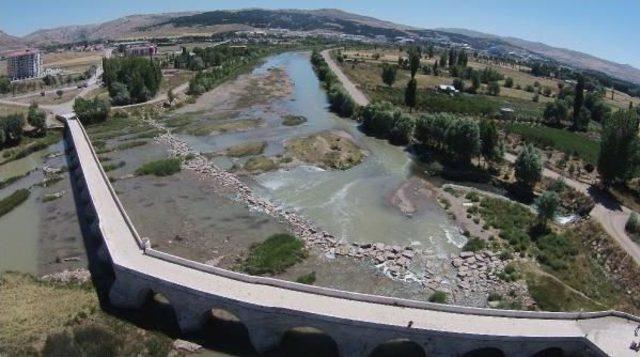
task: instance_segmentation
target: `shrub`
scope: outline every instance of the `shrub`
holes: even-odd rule
[[[144,164],[135,171],[136,175],[147,175],[164,176],[168,176],[178,172],[181,170],[181,160],[178,158],[169,158],[167,159],[163,159],[150,162]]]
[[[105,121],[109,115],[110,107],[109,103],[96,97],[92,100],[87,100],[77,96],[74,103],[73,108],[80,122],[86,125]]]
[[[486,247],[486,243],[484,240],[477,238],[470,238],[462,249],[464,250],[462,251],[470,251],[475,252],[483,249]]]
[[[252,275],[275,274],[279,273],[285,270],[289,267],[301,261],[306,257],[307,253],[302,242],[294,236],[287,234],[274,234],[261,243],[252,246],[246,259],[241,265],[241,269],[245,272]]]
[[[477,192],[473,191],[469,191],[464,197],[472,202],[479,202],[480,200],[480,196]]]
[[[311,273],[299,276],[296,280],[296,282],[304,284],[313,285],[316,280],[316,273],[317,272],[313,271]]]
[[[435,303],[446,303],[447,299],[447,295],[445,292],[438,290],[437,290],[429,297],[429,301]]]
[[[632,212],[629,217],[625,225],[625,228],[629,233],[636,234],[640,232],[640,219],[637,213],[633,212]]]

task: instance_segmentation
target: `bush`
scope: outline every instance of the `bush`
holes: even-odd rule
[[[554,270],[560,270],[568,268],[568,261],[572,260],[578,251],[573,242],[564,236],[553,233],[551,233],[537,239],[536,244],[539,250],[539,253],[537,257],[541,264],[547,265],[549,267]]]
[[[168,176],[178,172],[181,170],[181,160],[178,158],[169,158],[167,159],[163,159],[150,162],[144,164],[135,171],[136,175],[147,175],[164,176]]]
[[[505,267],[502,272],[501,272],[497,275],[503,280],[509,282],[517,281],[521,278],[521,274],[518,271],[514,263],[510,263],[505,266]]]
[[[464,250],[462,251],[470,251],[475,252],[483,249],[486,247],[486,243],[484,240],[477,238],[470,238],[462,249]]]
[[[480,200],[480,195],[475,191],[469,191],[465,196],[465,198],[472,202],[479,202]]]
[[[306,257],[307,253],[302,242],[294,236],[287,234],[274,234],[261,243],[252,246],[246,259],[241,266],[241,270],[252,275],[275,274],[282,272],[291,266],[301,261]]]
[[[632,212],[629,217],[625,225],[625,228],[627,232],[634,234],[636,234],[640,232],[640,219],[637,213],[633,212]]]
[[[447,295],[445,292],[438,290],[437,290],[429,297],[429,301],[435,303],[446,303],[447,301]]]
[[[313,285],[316,280],[316,273],[317,272],[313,271],[311,273],[299,276],[296,280],[296,282],[304,284]]]

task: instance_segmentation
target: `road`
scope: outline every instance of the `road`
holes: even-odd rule
[[[634,259],[637,264],[640,264],[640,248],[626,233],[625,226],[629,216],[632,211],[628,208],[618,203],[615,199],[605,192],[595,186],[583,183],[563,176],[556,172],[543,167],[543,176],[553,179],[562,178],[567,185],[578,191],[591,197],[596,204],[590,213],[590,216],[602,225],[605,231],[616,240],[625,251]],[[505,159],[513,164],[516,160],[516,156],[506,152]]]
[[[640,264],[640,246],[630,239],[626,233],[625,226],[629,216],[632,211],[628,208],[620,204],[605,192],[594,186],[590,185],[567,178],[544,167],[543,176],[555,179],[562,177],[567,185],[591,197],[596,204],[589,215],[602,225],[605,231],[616,240],[619,244],[634,260],[638,264]],[[357,104],[363,106],[369,104],[369,101],[361,90],[344,74],[340,68],[331,57],[328,50],[323,50],[321,54],[331,69],[342,83],[344,87],[353,98]],[[513,164],[517,157],[506,152],[505,159]]]
[[[363,92],[359,90],[353,82],[344,74],[340,68],[331,57],[329,52],[330,48],[321,52],[321,54],[329,66],[332,71],[334,72],[341,82],[343,86],[359,106],[365,106],[369,104],[369,99],[365,96]]]

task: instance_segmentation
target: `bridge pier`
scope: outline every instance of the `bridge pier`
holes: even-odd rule
[[[112,305],[117,307],[131,309],[136,309],[143,306],[150,290],[147,287],[141,286],[140,282],[129,278],[121,272],[116,272],[116,278],[111,287],[109,293],[109,300]]]

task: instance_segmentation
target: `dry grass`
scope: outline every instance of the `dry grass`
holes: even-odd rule
[[[12,273],[4,273],[0,281],[0,342],[0,346],[22,346],[34,344],[47,335],[56,331],[75,319],[81,313],[87,315],[99,309],[98,299],[94,291],[88,288],[68,287],[61,284],[52,284],[36,281],[33,277]]]
[[[0,104],[0,116],[4,116],[16,114],[21,114],[26,115],[28,111],[28,108],[26,107],[21,106],[4,104]]]
[[[100,63],[102,58],[102,52],[85,52],[66,51],[58,53],[59,52],[45,54],[43,59],[44,67],[47,68],[59,68],[71,72],[82,72],[87,69],[92,65],[96,65]]]

